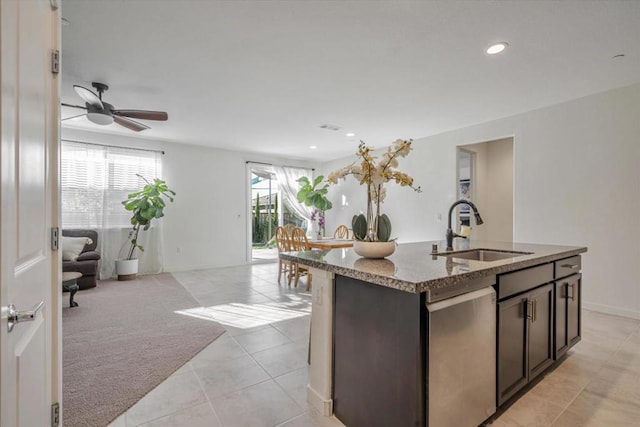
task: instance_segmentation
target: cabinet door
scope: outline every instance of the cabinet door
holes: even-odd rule
[[[526,338],[528,301],[525,295],[508,299],[498,304],[498,384],[497,397],[498,405],[502,404],[526,384],[528,371],[526,363],[527,359],[526,354],[527,347]]]
[[[553,284],[549,284],[533,290],[529,294],[530,313],[529,326],[529,343],[528,359],[528,380],[531,381],[553,363],[553,324],[554,315]]]
[[[555,360],[559,359],[568,349],[580,341],[581,333],[581,274],[576,274],[556,282],[555,295]]]
[[[567,290],[567,295],[566,299],[567,303],[567,333],[566,331],[568,347],[569,348],[581,340],[581,275],[578,274],[565,279]]]
[[[425,374],[425,337],[426,307],[420,294],[414,294],[372,284],[352,278],[336,275],[335,282],[334,328],[333,333],[334,341],[333,402],[335,415],[347,426],[383,427],[390,426],[424,426],[425,404],[427,400],[424,394]]]
[[[568,281],[555,282],[555,347],[554,352],[556,361],[568,350],[567,325],[567,305],[568,285]]]

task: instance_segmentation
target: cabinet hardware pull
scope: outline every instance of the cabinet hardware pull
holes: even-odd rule
[[[572,289],[571,290],[571,295],[570,297],[572,301],[575,301],[575,290],[574,288],[575,284],[568,284],[568,288]]]
[[[576,269],[579,267],[577,264],[563,264],[562,266],[563,268]]]
[[[563,284],[563,288],[562,289],[563,293],[562,297],[566,299],[570,298],[569,297],[569,284],[568,282],[564,282]]]
[[[537,300],[533,299],[535,300],[532,300],[532,323],[536,321],[537,319]]]

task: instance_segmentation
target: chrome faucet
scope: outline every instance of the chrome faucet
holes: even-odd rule
[[[475,205],[471,201],[462,199],[454,202],[451,206],[449,210],[448,221],[448,227],[446,233],[446,243],[447,241],[446,251],[453,251],[453,239],[457,237],[461,237],[466,238],[466,237],[453,232],[452,227],[452,216],[455,206],[462,204],[466,204],[473,210],[477,226],[483,224],[483,221]]]

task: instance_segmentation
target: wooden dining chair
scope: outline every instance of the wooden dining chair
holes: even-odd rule
[[[291,251],[292,246],[291,241],[289,235],[284,227],[277,227],[276,230],[275,235],[278,251],[278,253]],[[281,279],[282,273],[289,276],[287,282],[290,287],[291,280],[293,275],[294,265],[293,261],[285,260],[279,257],[278,282],[279,284]]]
[[[341,239],[348,239],[349,237],[349,230],[347,226],[345,225],[341,225],[336,228],[336,229],[334,233],[334,238]]]
[[[305,251],[310,249],[306,235],[304,231],[301,228],[297,227],[293,229],[291,236],[291,240],[293,247],[293,251]],[[306,292],[310,290],[312,277],[308,266],[299,263],[295,263],[294,269],[295,271],[295,278],[294,287],[298,286],[299,277],[306,274],[307,280]]]
[[[286,224],[283,226],[289,237],[290,235],[291,237],[294,227],[295,229],[295,225],[290,223],[288,224]]]

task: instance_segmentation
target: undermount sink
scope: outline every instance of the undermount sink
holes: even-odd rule
[[[525,255],[530,255],[530,252],[503,251],[483,249],[476,249],[474,250],[456,252],[449,252],[439,253],[439,255],[455,258],[489,262],[510,258],[513,258]]]

